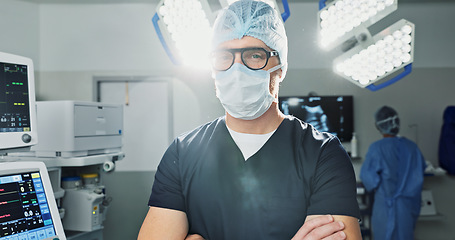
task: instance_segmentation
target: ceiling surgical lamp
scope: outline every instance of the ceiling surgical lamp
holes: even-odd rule
[[[364,31],[364,29],[372,25],[385,17],[397,9],[397,0],[336,0],[325,6],[324,7],[325,1],[320,1],[320,11],[318,11],[320,35],[320,43],[322,48],[327,49],[331,49],[336,46],[354,36]]]
[[[218,10],[238,0],[211,0],[211,3],[207,0],[162,0],[157,4],[156,12],[152,19],[155,30],[164,49],[173,64],[181,66],[182,65],[197,67],[210,66],[208,62],[210,39],[210,32]],[[287,0],[282,0],[284,12],[281,15],[285,22],[290,15],[289,6]],[[278,11],[280,11],[275,0],[262,0],[272,6]],[[213,6],[215,11],[211,10]]]
[[[211,10],[207,0],[161,0],[158,5],[156,12],[152,20],[155,30],[166,53],[172,62],[176,65],[182,65],[203,64],[204,59],[195,59],[198,57],[208,56],[208,50],[204,52],[209,44],[210,38],[210,28],[214,21],[215,17]]]
[[[363,88],[365,87],[373,91],[378,90],[391,84],[401,79],[401,74],[394,78],[377,86],[373,84],[401,69],[404,68],[403,77],[411,71],[411,64],[413,60],[413,52],[414,24],[406,20],[402,19],[379,33],[369,40],[369,44],[364,43],[351,49],[339,57],[335,59],[334,64],[335,68],[335,72],[357,85]]]
[[[379,33],[372,37],[367,28],[377,22],[397,9],[397,0],[336,0],[325,6],[325,0],[320,0],[319,5],[320,9],[318,13],[319,19],[320,39],[321,47],[327,49],[332,49],[340,44],[344,53],[334,60],[334,71],[341,76],[362,88],[366,88],[372,91],[376,91],[397,82],[412,71],[412,63],[414,59],[414,35],[415,25],[407,20],[403,19],[386,28]],[[392,75],[401,69],[404,69],[403,73]],[[386,77],[392,77],[391,79],[382,82]]]

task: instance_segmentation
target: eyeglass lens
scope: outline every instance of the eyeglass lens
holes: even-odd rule
[[[242,61],[248,68],[256,70],[261,69],[265,67],[268,61],[269,56],[266,50],[261,48],[253,48],[249,49],[240,49],[237,51],[227,50],[223,50],[217,51],[212,54],[212,63],[213,67],[217,70],[223,71],[229,69],[233,65],[235,56],[235,52],[241,52],[241,57]]]

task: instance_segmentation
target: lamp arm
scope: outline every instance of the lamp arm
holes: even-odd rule
[[[326,1],[328,0],[320,0],[319,3],[319,10],[322,10],[325,6],[326,8]]]
[[[376,91],[386,87],[400,80],[404,77],[411,73],[412,69],[412,62],[404,67],[404,71],[395,77],[385,82],[378,85],[377,86],[372,84],[366,87],[368,89],[372,91]]]
[[[290,11],[289,7],[288,2],[287,0],[282,0],[283,8],[284,8],[284,12],[281,15],[284,23],[290,16]]]

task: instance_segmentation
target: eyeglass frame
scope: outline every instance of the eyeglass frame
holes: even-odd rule
[[[270,51],[264,48],[260,47],[250,47],[246,48],[242,48],[228,49],[229,48],[215,50],[211,53],[211,57],[215,52],[219,52],[226,51],[231,53],[233,57],[232,61],[229,67],[223,70],[221,70],[214,68],[217,71],[226,71],[230,69],[233,65],[235,61],[236,55],[235,57],[235,53],[240,52],[240,57],[242,61],[243,64],[248,68],[252,70],[259,70],[264,69],[267,65],[270,58],[274,56],[279,56],[279,55],[278,51]],[[248,50],[263,50],[266,54],[267,58],[265,63],[263,67],[259,68],[252,68],[248,66],[245,62],[243,58],[243,53]],[[213,63],[212,66],[213,68]]]

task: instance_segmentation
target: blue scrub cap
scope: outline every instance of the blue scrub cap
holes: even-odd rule
[[[383,134],[387,134],[392,135],[394,136],[398,134],[400,121],[398,115],[398,114],[393,108],[386,106],[382,106],[375,114],[375,118],[376,126],[381,133]]]
[[[241,0],[231,4],[226,8],[222,9],[219,13],[213,27],[212,38],[212,50],[216,49],[218,45],[226,41],[243,38],[245,36],[251,36],[264,42],[269,47],[278,52],[283,71],[281,79],[283,79],[286,73],[287,67],[288,43],[283,21],[278,12],[265,2],[249,0]]]

